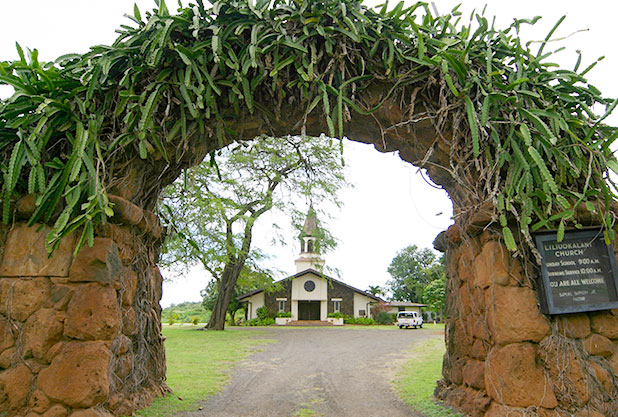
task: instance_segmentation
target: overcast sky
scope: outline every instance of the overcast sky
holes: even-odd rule
[[[325,256],[328,265],[340,269],[342,281],[364,290],[370,285],[383,285],[389,278],[386,269],[398,250],[410,244],[429,248],[435,236],[451,224],[452,207],[446,193],[425,183],[415,168],[403,162],[395,155],[376,152],[370,145],[347,142],[344,154],[348,179],[356,188],[342,192],[341,198],[345,204],[344,209],[331,213],[335,217],[330,222],[331,231],[340,241],[339,249]],[[112,43],[116,36],[114,30],[127,21],[122,14],[133,12],[133,2],[122,0],[91,1],[77,0],[0,0],[0,61],[16,59],[15,41],[23,47],[39,49],[39,60],[48,61],[67,53],[84,53],[91,45]],[[538,15],[543,17],[533,30],[524,29],[523,36],[529,40],[542,39],[562,14],[568,15],[554,37],[564,37],[581,30],[562,42],[568,48],[554,59],[562,66],[571,69],[575,62],[577,48],[583,51],[583,65],[587,65],[600,56],[607,56],[587,77],[608,97],[618,97],[616,74],[618,67],[618,51],[615,32],[617,6],[613,2],[600,0],[578,1],[519,0],[515,1],[464,1],[461,9],[466,17],[475,8],[480,11],[487,4],[486,16],[496,15],[497,28],[507,26],[514,17],[529,18]],[[195,270],[187,276],[164,284],[162,306],[185,301],[200,301],[199,290],[205,287],[208,278],[204,272]],[[292,232],[288,236],[291,244],[284,248],[270,248],[277,257],[271,261],[274,267],[294,274],[294,262],[299,250]],[[265,219],[259,224],[257,244],[268,251],[271,219]],[[435,1],[439,13],[445,13],[460,2],[454,1]],[[154,5],[153,0],[136,1],[142,13]],[[606,121],[615,126],[618,122],[618,113]],[[11,92],[6,88],[0,88],[0,95],[5,97]],[[177,2],[168,1],[169,8],[174,9]],[[287,224],[287,219],[279,219],[278,224]],[[382,3],[377,1],[366,1],[369,5]]]

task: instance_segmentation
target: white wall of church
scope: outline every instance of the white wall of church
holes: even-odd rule
[[[291,306],[292,320],[298,320],[298,301],[296,300],[292,300],[291,302]]]
[[[257,309],[265,305],[264,296],[264,291],[259,293],[252,296],[247,299],[248,303],[248,319],[257,318]]]
[[[369,303],[375,301],[364,295],[354,292],[354,317],[360,317],[359,310],[364,310],[366,316],[370,317],[370,305]]]
[[[327,288],[328,284],[326,280],[313,274],[308,274],[292,280],[292,289],[291,294],[292,300],[316,300],[327,301]],[[305,282],[311,279],[315,284],[315,289],[308,293],[304,288]],[[293,310],[291,314],[295,315]]]
[[[295,260],[296,270],[297,273],[304,271],[308,269],[321,270],[325,263],[325,261],[318,255],[320,254],[303,253],[299,258]]]

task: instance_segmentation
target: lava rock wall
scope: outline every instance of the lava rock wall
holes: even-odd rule
[[[37,224],[30,227],[24,222],[34,209],[33,197],[25,197],[17,203],[15,223],[0,230],[0,415],[13,416],[77,417],[129,415],[136,409],[147,405],[165,391],[165,358],[160,326],[160,306],[162,278],[155,262],[163,229],[155,216],[118,197],[113,197],[116,213],[111,222],[98,228],[92,247],[87,245],[74,257],[76,235],[64,239],[50,257],[44,244],[50,230],[48,226]]]
[[[500,233],[490,228],[479,233],[460,235],[455,225],[445,233],[448,277],[446,342],[447,348],[443,364],[443,377],[436,390],[437,396],[470,416],[500,417],[504,416],[581,417],[618,417],[618,310],[553,316],[541,314],[535,280],[537,272],[531,261],[526,267],[508,251],[501,241]]]

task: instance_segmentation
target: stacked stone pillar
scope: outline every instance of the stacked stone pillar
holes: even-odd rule
[[[156,216],[118,197],[111,197],[116,204],[113,221],[98,228],[92,247],[86,246],[74,257],[77,233],[62,240],[60,245],[49,257],[44,243],[51,228],[40,223],[29,227],[25,222],[34,208],[32,197],[25,197],[16,204],[15,223],[0,229],[0,415],[14,416],[77,417],[131,415],[134,410],[148,404],[165,390],[165,363],[163,341],[160,331],[160,301],[162,280],[156,262],[162,229]]]
[[[437,396],[470,416],[501,417],[541,416],[546,417],[618,417],[618,310],[555,316],[541,314],[535,280],[537,271],[533,261],[523,263],[521,257],[514,258],[501,241],[500,231],[482,227],[472,228],[462,235],[458,226],[452,226],[445,234],[446,241],[448,286],[447,303],[448,317],[445,336],[447,347],[443,365],[443,377],[436,390]]]

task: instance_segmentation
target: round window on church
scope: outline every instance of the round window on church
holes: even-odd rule
[[[313,281],[309,280],[304,283],[304,289],[308,292],[312,292],[315,288],[315,284]]]

